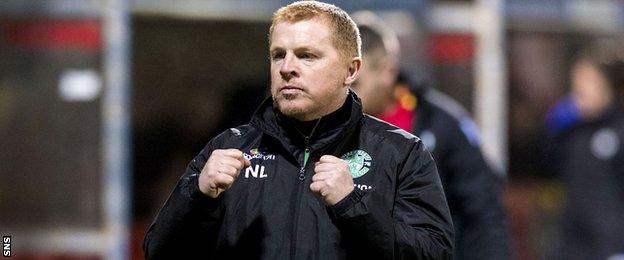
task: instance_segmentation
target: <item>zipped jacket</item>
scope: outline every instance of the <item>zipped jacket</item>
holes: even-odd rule
[[[310,135],[306,136],[294,130],[292,121],[281,114],[269,99],[262,104],[252,118],[250,124],[227,130],[210,141],[197,157],[193,159],[148,231],[144,243],[145,256],[149,259],[397,259],[452,259],[453,241],[453,226],[435,163],[419,138],[382,121],[363,114],[360,99],[351,91],[342,108],[320,119]],[[215,199],[207,197],[199,190],[198,177],[213,150],[231,148],[242,150],[252,165],[242,170],[231,187]],[[347,160],[356,188],[336,205],[328,206],[309,189],[314,171],[314,165],[322,155],[331,155]]]

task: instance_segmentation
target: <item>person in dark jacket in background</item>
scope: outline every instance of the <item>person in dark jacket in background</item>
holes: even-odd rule
[[[455,229],[455,259],[509,259],[511,255],[509,237],[505,214],[500,199],[500,179],[493,172],[484,159],[480,149],[480,142],[477,127],[460,105],[448,97],[432,89],[411,89],[404,77],[399,77],[399,45],[397,37],[387,25],[372,12],[362,11],[352,15],[359,27],[362,39],[363,65],[358,79],[353,87],[363,101],[364,111],[402,128],[421,137],[426,146],[432,153],[437,165],[445,190]]]
[[[453,225],[434,161],[416,136],[378,120],[364,115],[359,98],[349,88],[356,78],[361,65],[360,42],[357,26],[344,11],[332,5],[313,1],[301,1],[281,8],[274,15],[269,35],[271,71],[271,97],[260,106],[249,124],[228,130],[211,140],[189,166],[148,231],[144,243],[146,259],[208,258],[235,259],[451,259],[453,246]]]
[[[570,98],[580,119],[574,124],[560,131],[556,139],[555,145],[558,174],[562,179],[566,189],[566,203],[562,221],[563,231],[561,259],[624,259],[624,42],[615,40],[601,40],[594,43],[582,52],[573,64],[570,76],[572,85]]]

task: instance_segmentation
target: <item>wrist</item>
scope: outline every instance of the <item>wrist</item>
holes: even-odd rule
[[[332,217],[335,218],[339,217],[343,215],[361,201],[365,193],[358,189],[353,188],[349,194],[341,200],[333,205],[328,206],[330,212]]]
[[[351,185],[345,190],[344,195],[343,195],[328,205],[333,206],[337,204],[341,201],[342,201],[352,193],[355,188],[354,189],[354,185]]]
[[[195,177],[190,179],[189,186],[189,191],[191,200],[191,204],[194,207],[204,208],[209,209],[218,207],[220,203],[221,199],[218,197],[212,197],[205,193],[201,190],[201,186],[199,184],[199,178]]]

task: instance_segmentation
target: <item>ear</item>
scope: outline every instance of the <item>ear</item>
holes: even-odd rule
[[[345,79],[344,84],[345,86],[349,86],[353,84],[355,81],[359,73],[362,63],[362,59],[359,57],[355,57],[350,60],[348,70],[348,75]]]

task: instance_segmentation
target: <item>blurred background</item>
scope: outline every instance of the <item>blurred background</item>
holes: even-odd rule
[[[267,35],[272,12],[291,1],[161,0],[1,0],[0,5],[0,179],[0,235],[11,236],[12,258],[24,259],[143,259],[141,243],[148,227],[189,162],[211,138],[225,129],[246,123],[256,107],[268,94],[269,72]],[[594,39],[624,35],[624,2],[613,0],[550,0],[396,1],[368,0],[364,1],[329,1],[350,12],[367,9],[376,12],[399,33],[402,51],[401,65],[415,81],[429,84],[456,99],[470,111],[481,128],[485,154],[506,179],[504,196],[515,257],[519,259],[557,259],[561,240],[561,217],[566,193],[560,177],[552,169],[546,116],[550,108],[567,95],[570,88],[569,70],[577,52]]]

